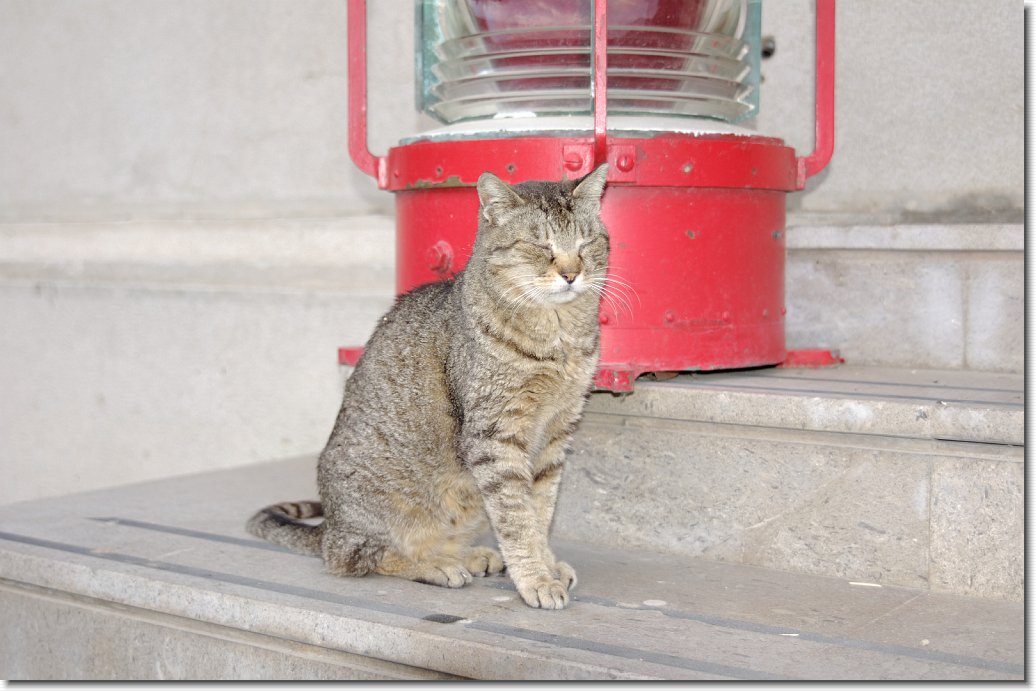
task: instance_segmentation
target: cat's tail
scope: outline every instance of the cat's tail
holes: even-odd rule
[[[304,554],[320,556],[323,524],[312,525],[300,520],[323,517],[323,506],[319,501],[280,502],[260,510],[246,523],[246,530],[257,537]]]

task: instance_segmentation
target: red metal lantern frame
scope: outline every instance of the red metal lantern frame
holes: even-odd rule
[[[585,136],[531,136],[415,142],[391,148],[386,156],[374,156],[367,147],[366,1],[348,0],[349,60],[349,153],[356,165],[397,197],[397,291],[401,293],[428,282],[448,278],[463,268],[471,251],[477,225],[476,180],[488,166],[506,182],[580,177],[605,160],[611,165],[601,215],[612,236],[611,274],[620,295],[601,305],[601,359],[595,386],[608,391],[632,391],[633,380],[643,372],[722,369],[779,364],[825,365],[831,356],[788,355],[784,342],[784,234],[786,193],[803,189],[808,178],[820,172],[832,157],[834,128],[834,0],[816,0],[815,145],[812,153],[800,158],[779,139],[761,136],[697,135],[660,132],[652,136],[613,136],[607,130],[606,0],[594,0],[593,45],[593,131]],[[340,362],[354,364],[362,349],[340,349]]]

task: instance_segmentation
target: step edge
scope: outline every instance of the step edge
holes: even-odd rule
[[[0,578],[0,593],[7,591],[29,599],[41,599],[68,606],[93,611],[103,616],[120,617],[158,627],[176,630],[198,636],[272,652],[302,660],[339,667],[345,670],[358,669],[384,679],[411,680],[444,679],[466,679],[428,669],[423,669],[302,641],[294,637],[278,636],[155,610],[11,579]]]
[[[588,401],[587,412],[710,423],[756,426],[820,432],[830,432],[1024,446],[1024,406],[972,406],[922,399],[893,400],[880,398],[789,394],[687,386],[665,388],[663,383],[638,383],[635,395],[622,397],[594,396]]]
[[[0,579],[22,582],[57,591],[206,623],[341,651],[386,662],[465,678],[494,679],[490,677],[479,678],[477,667],[467,661],[483,660],[491,654],[495,679],[523,679],[522,672],[532,659],[543,679],[616,679],[639,680],[659,678],[622,669],[620,665],[608,666],[576,660],[574,656],[559,658],[556,650],[539,652],[527,650],[515,651],[506,646],[426,632],[355,615],[334,614],[295,606],[275,604],[276,615],[260,621],[261,629],[236,627],[232,619],[213,617],[229,604],[254,615],[270,604],[254,597],[208,590],[204,586],[176,583],[144,575],[116,571],[99,566],[5,548],[0,537]],[[293,614],[296,622],[295,631],[332,632],[334,639],[322,642],[315,637],[308,641],[286,635],[287,625],[283,624],[285,613]],[[429,652],[443,648],[430,644],[441,640],[448,643],[456,651],[459,645],[469,650],[450,661]],[[342,623],[349,623],[365,634],[352,636],[343,631]],[[187,596],[182,602],[190,605],[180,612],[175,606],[177,592]],[[150,603],[132,594],[146,592],[156,599]],[[413,647],[414,638],[427,641],[425,647]],[[368,636],[372,628],[382,632],[378,637]],[[406,643],[410,646],[397,646],[393,654],[391,643]],[[375,650],[364,650],[363,643],[374,644]],[[36,579],[26,582],[26,571]],[[510,670],[500,667],[510,660]],[[577,656],[582,652],[566,649]],[[422,658],[419,648],[427,650]],[[610,660],[608,654],[596,654]],[[657,669],[665,666],[649,664]]]
[[[593,411],[586,411],[581,425],[589,427],[646,427],[685,431],[689,430],[700,436],[736,438],[784,443],[811,444],[818,446],[894,452],[901,451],[908,454],[937,456],[967,460],[1014,463],[1025,463],[1024,446],[981,442],[843,432],[824,430],[807,430],[774,426],[679,419],[674,418],[633,416]]]

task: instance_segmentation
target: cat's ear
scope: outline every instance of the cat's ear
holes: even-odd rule
[[[608,164],[604,163],[599,166],[593,171],[578,181],[577,182],[571,194],[574,199],[580,199],[585,200],[593,204],[598,205],[604,190],[608,169]]]
[[[493,174],[487,171],[482,174],[478,180],[476,185],[481,205],[481,214],[489,221],[497,223],[507,212],[525,202],[512,187]]]

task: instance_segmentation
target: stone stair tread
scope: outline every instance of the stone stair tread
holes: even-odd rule
[[[1024,445],[1024,375],[964,370],[913,369],[844,365],[822,368],[765,368],[707,373],[685,373],[663,381],[638,380],[633,396],[594,397],[588,410],[604,414],[641,415],[717,423],[809,430],[1012,445]]]
[[[1023,604],[872,585],[644,551],[556,541],[556,551],[575,566],[581,578],[572,603],[562,612],[543,612],[524,606],[506,577],[478,579],[465,589],[451,590],[377,576],[349,580],[325,574],[318,559],[295,555],[250,538],[242,528],[252,511],[272,501],[313,497],[312,457],[189,476],[0,508],[0,584],[44,589],[201,622],[231,631],[245,631],[457,676],[487,679],[644,678],[689,679],[1017,679],[1023,678]]]
[[[926,401],[930,400],[1016,407],[1024,404],[1024,376],[1019,373],[994,373],[963,370],[882,368],[874,366],[839,365],[819,368],[766,368],[749,370],[691,374],[680,381],[689,385],[731,388],[752,388],[803,396],[889,398]]]

